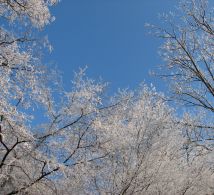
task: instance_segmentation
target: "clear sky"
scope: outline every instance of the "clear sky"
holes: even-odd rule
[[[136,88],[140,82],[144,81],[149,84],[153,83],[158,90],[165,91],[164,83],[157,78],[149,75],[149,70],[155,70],[160,63],[162,62],[158,54],[158,49],[162,41],[148,34],[148,29],[144,28],[145,23],[149,23],[156,24],[161,23],[157,14],[174,10],[177,0],[62,0],[59,4],[51,10],[56,19],[55,22],[47,27],[45,33],[48,34],[49,39],[54,48],[52,53],[47,60],[56,64],[63,73],[63,78],[66,88],[68,87],[74,71],[78,71],[78,67],[83,67],[88,64],[87,75],[95,79],[101,76],[103,80],[110,83],[110,89],[115,92],[117,88]]]

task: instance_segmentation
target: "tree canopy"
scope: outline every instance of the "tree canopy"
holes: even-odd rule
[[[0,0],[0,16],[4,20],[0,28],[0,169],[0,195],[24,194],[35,195],[58,194],[112,194],[116,195],[135,194],[210,194],[214,193],[213,110],[213,15],[213,9],[209,9],[206,0],[188,0],[180,5],[182,16],[182,22],[177,24],[168,16],[167,23],[172,28],[168,29],[151,26],[152,31],[165,40],[162,50],[168,68],[163,76],[172,79],[173,92],[177,95],[172,97],[193,106],[182,116],[176,116],[176,110],[168,104],[167,97],[156,91],[154,86],[149,86],[143,83],[135,90],[119,90],[116,94],[109,97],[105,92],[107,83],[92,80],[86,76],[86,69],[81,69],[75,74],[70,91],[66,91],[62,88],[58,70],[50,68],[42,64],[41,57],[42,47],[49,47],[48,39],[41,41],[34,35],[53,21],[49,8],[57,3],[57,0]],[[36,126],[34,122],[41,112],[45,120]],[[202,115],[194,113],[195,109]]]

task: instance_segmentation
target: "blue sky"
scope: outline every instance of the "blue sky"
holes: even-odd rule
[[[69,88],[71,80],[73,76],[73,72],[78,70],[78,67],[83,67],[88,64],[87,76],[97,79],[101,76],[103,80],[110,83],[109,87],[113,93],[119,88],[124,88],[128,87],[132,89],[137,87],[140,82],[144,81],[149,84],[153,83],[159,91],[166,91],[164,82],[157,78],[149,75],[149,70],[155,70],[162,61],[158,54],[158,49],[162,41],[148,34],[148,30],[144,26],[145,23],[159,24],[161,20],[157,17],[159,13],[167,12],[174,9],[176,5],[177,0],[63,0],[51,11],[56,18],[55,22],[48,26],[45,31],[48,36],[50,41],[54,48],[52,53],[46,60],[57,65],[59,69],[63,72],[63,80],[65,84],[65,88]]]

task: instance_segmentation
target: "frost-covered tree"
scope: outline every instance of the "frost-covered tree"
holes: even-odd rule
[[[162,66],[163,70],[159,75],[171,81],[171,85],[170,87],[173,93],[172,99],[185,105],[189,114],[185,114],[183,121],[179,121],[186,126],[186,137],[194,144],[202,144],[206,143],[207,149],[213,148],[214,132],[213,118],[214,114],[214,60],[213,56],[214,52],[214,19],[213,5],[210,0],[210,4],[207,0],[189,0],[185,1],[181,1],[178,9],[176,13],[165,14],[162,19],[164,26],[162,27],[150,26],[155,33],[165,41],[161,49],[161,54],[166,62],[167,64]]]
[[[213,173],[213,164],[212,162],[214,157],[212,153],[207,153],[207,150],[200,149],[191,154],[187,157],[185,148],[183,147],[186,143],[186,139],[182,136],[183,125],[178,124],[174,115],[174,111],[167,106],[163,95],[159,94],[152,88],[142,85],[138,91],[134,92],[121,91],[111,101],[111,106],[105,109],[101,109],[97,114],[97,116],[93,123],[92,128],[96,131],[100,138],[100,148],[105,150],[106,154],[103,158],[96,159],[93,163],[87,161],[82,172],[76,172],[76,177],[67,176],[60,181],[60,194],[116,194],[120,195],[125,194],[147,194],[179,194],[211,194],[214,192],[213,185],[214,180]]]
[[[173,133],[172,129],[175,125],[173,118],[173,111],[165,105],[163,96],[159,94],[152,88],[142,85],[139,90],[135,93],[122,92],[117,96],[125,100],[125,102],[114,107],[111,115],[105,114],[106,117],[97,118],[96,125],[110,141],[109,142],[111,152],[107,160],[99,168],[97,172],[92,176],[90,186],[101,194],[143,194],[156,193],[154,187],[160,180],[159,176],[161,168],[166,162],[166,157],[173,155],[172,151],[175,151],[176,142],[175,138],[177,132],[177,137],[181,142],[182,138],[180,136],[178,126]]]
[[[182,13],[181,19],[177,21],[173,21],[173,17],[169,15],[165,16],[169,23],[168,25],[170,29],[160,29],[160,33],[163,32],[162,36],[165,40],[165,43],[162,48],[162,53],[164,58],[167,62],[168,67],[171,73],[169,76],[174,80],[174,88],[175,92],[178,96],[179,100],[183,101],[189,105],[201,107],[213,113],[214,110],[213,105],[214,90],[213,63],[213,39],[214,35],[213,7],[209,8],[208,2],[205,0],[190,0],[188,1],[184,1],[180,6]]]
[[[25,194],[36,195],[59,194],[164,194],[210,194],[214,192],[213,185],[213,153],[207,153],[208,148],[204,145],[191,152],[182,146],[190,146],[183,137],[184,126],[177,122],[172,109],[166,105],[164,96],[156,92],[153,88],[143,85],[135,92],[122,91],[111,97],[106,98],[105,91],[106,83],[96,82],[86,77],[84,69],[75,74],[70,91],[64,91],[61,86],[57,70],[49,70],[41,61],[42,46],[48,46],[48,41],[42,41],[43,45],[34,35],[42,29],[53,20],[48,8],[55,4],[57,0],[0,0],[0,16],[3,21],[0,28],[0,125],[0,195]],[[186,116],[185,120],[190,124],[193,119]],[[207,158],[202,158],[203,154]]]
[[[29,126],[29,122],[32,118],[31,117],[29,108],[33,109],[37,105],[42,105],[48,109],[50,91],[48,87],[45,87],[45,82],[49,80],[46,79],[44,74],[46,70],[40,64],[40,60],[34,52],[36,41],[32,39],[31,28],[42,28],[52,20],[48,7],[57,2],[55,1],[40,1],[36,0],[24,1],[2,0],[0,3],[0,14],[2,23],[0,29],[0,73],[1,77],[0,84],[0,97],[1,95],[0,108],[1,147],[0,156],[0,194],[14,194],[19,192],[17,191],[25,186],[30,186],[35,180],[30,176],[36,176],[35,171],[37,166],[40,167],[36,160],[30,161],[30,155],[35,160],[39,154],[37,151],[35,155],[33,155],[34,147],[32,143],[36,140],[31,127]]]

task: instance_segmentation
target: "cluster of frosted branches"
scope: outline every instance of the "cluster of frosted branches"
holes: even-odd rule
[[[39,43],[32,36],[33,31],[27,29],[41,29],[53,20],[48,7],[55,4],[57,0],[0,0],[0,17],[5,20],[5,24],[0,27],[0,164],[0,194],[4,195],[19,194],[41,195],[52,194],[171,194],[210,194],[214,192],[213,185],[214,181],[213,150],[213,144],[204,144],[204,138],[211,141],[211,126],[207,125],[208,133],[197,130],[206,128],[197,122],[204,121],[203,117],[194,118],[187,114],[181,121],[174,116],[174,111],[166,104],[164,96],[156,92],[154,88],[141,85],[137,91],[119,91],[116,95],[106,98],[105,92],[106,84],[87,78],[84,69],[75,74],[70,91],[64,91],[60,85],[57,70],[49,71],[47,67],[42,66],[40,57],[35,49]],[[192,27],[188,30],[179,29],[183,39],[178,36],[165,35],[168,40],[163,48],[168,52],[165,56],[170,63],[170,67],[174,67],[184,73],[181,77],[172,76],[178,79],[186,79],[188,84],[178,94],[180,95],[192,85],[191,93],[199,93],[191,82],[200,77],[200,88],[208,100],[200,105],[212,112],[212,87],[213,61],[212,42],[208,42],[208,38],[213,38],[212,29],[212,19],[208,20],[196,13],[204,14],[199,10],[204,8],[193,3],[184,8],[192,20],[185,20],[185,25],[189,21]],[[199,29],[202,35],[199,43],[196,33]],[[39,121],[39,126],[35,125],[38,120],[38,115],[43,115]],[[184,66],[190,68],[191,71],[184,72]],[[193,68],[202,64],[202,68],[195,69]],[[174,56],[174,62],[171,54],[173,50]],[[201,22],[205,22],[200,26]]]
[[[178,10],[179,16],[171,14],[172,15],[164,15],[164,27],[149,26],[157,36],[165,40],[160,52],[167,64],[161,67],[163,71],[159,75],[171,81],[171,88],[173,92],[173,95],[171,99],[183,104],[189,113],[191,120],[187,121],[185,116],[183,121],[179,121],[187,127],[186,135],[188,139],[196,143],[208,145],[213,147],[214,133],[213,117],[214,109],[214,28],[214,10],[206,0],[192,0],[188,1],[182,1]]]

